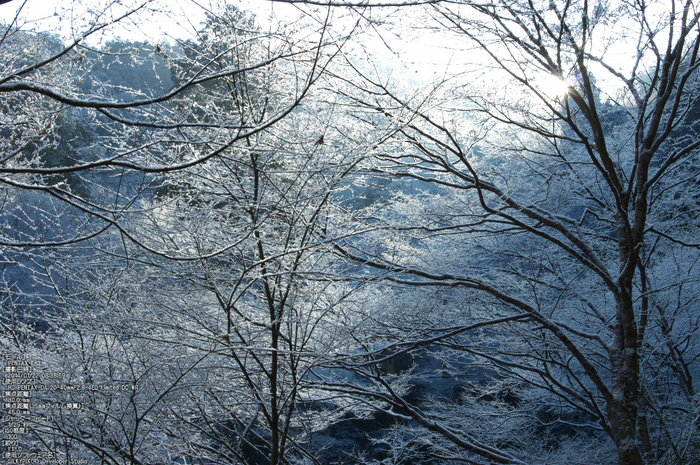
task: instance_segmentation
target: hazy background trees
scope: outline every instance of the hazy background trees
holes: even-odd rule
[[[139,241],[127,227],[129,208],[162,177],[210,159],[228,148],[247,143],[247,138],[273,125],[296,107],[328,62],[323,23],[303,39],[291,40],[282,29],[267,34],[256,29],[250,18],[234,8],[211,16],[195,38],[178,40],[171,44],[127,42],[96,43],[106,31],[115,30],[125,21],[140,22],[147,11],[163,6],[149,1],[127,6],[105,4],[102,11],[83,10],[77,4],[62,14],[84,15],[65,39],[57,34],[67,34],[59,29],[55,34],[20,30],[11,25],[5,28],[2,42],[4,65],[1,80],[6,151],[2,167],[4,189],[11,195],[20,190],[31,191],[37,202],[52,202],[90,220],[80,232],[47,230],[59,221],[48,218],[36,219],[43,236],[29,237],[28,228],[3,230],[3,243],[10,246],[62,243],[83,239],[110,227],[118,227],[130,240]],[[202,106],[200,102],[219,101],[228,112]],[[293,78],[294,85],[275,95],[275,86]],[[69,128],[77,126],[90,133],[82,136]],[[230,28],[224,35],[221,23]]]

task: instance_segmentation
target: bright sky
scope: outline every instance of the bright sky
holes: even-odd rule
[[[136,41],[166,41],[170,38],[191,37],[194,31],[200,28],[207,10],[216,11],[226,4],[232,4],[240,9],[254,12],[259,25],[265,30],[272,25],[270,21],[288,20],[293,21],[300,13],[295,6],[263,0],[154,0],[151,5],[156,7],[159,11],[139,16],[140,23],[124,22],[122,26],[102,36],[93,38],[92,43],[116,37]],[[392,68],[424,82],[446,70],[459,71],[465,63],[474,62],[474,57],[483,53],[472,50],[458,50],[464,43],[445,38],[430,32],[419,33],[415,28],[399,36],[377,29],[355,42],[354,49],[369,54],[384,67]],[[56,32],[68,39],[92,16],[84,12],[89,9],[105,11],[104,5],[117,3],[115,0],[14,0],[0,6],[0,21],[11,22],[20,8],[19,24],[25,24],[25,28]],[[413,22],[408,9],[389,19],[397,24]],[[344,11],[340,9],[334,11],[334,27],[342,24]],[[117,5],[106,11],[117,17],[122,10]],[[320,20],[325,16],[323,7],[315,7],[315,13]],[[136,4],[148,0],[125,0],[118,3]],[[367,15],[382,14],[385,12],[373,10]],[[606,74],[601,71],[599,78]]]
[[[176,38],[191,37],[196,30],[200,29],[207,10],[216,11],[229,4],[254,13],[259,26],[264,30],[274,25],[278,21],[293,21],[302,14],[297,6],[261,0],[154,0],[150,5],[158,8],[160,12],[139,15],[140,23],[127,21],[111,32],[93,37],[89,42],[93,44],[116,37],[136,41],[164,42]],[[426,34],[422,36],[414,32],[398,37],[376,28],[354,43],[355,51],[363,51],[385,67],[408,72],[411,77],[420,80],[429,79],[451,59],[452,52],[439,48],[434,38]],[[105,11],[104,5],[117,2],[110,0],[14,0],[0,7],[0,21],[11,23],[20,8],[18,24],[24,24],[23,28],[57,32],[65,39],[70,39],[85,21],[94,16],[84,13],[89,9]],[[336,31],[349,30],[356,20],[356,16],[349,19],[348,10],[335,8],[332,12],[332,22]],[[306,12],[316,16],[321,22],[325,17],[327,10],[323,7],[306,7]],[[373,19],[378,19],[386,11],[372,11],[367,14]],[[114,6],[106,11],[117,17],[123,9]],[[119,3],[136,4],[148,0],[126,0]],[[377,33],[383,33],[383,38],[378,38]],[[406,16],[407,10],[401,13]]]
[[[160,11],[139,15],[142,22],[139,26],[125,22],[123,27],[115,31],[117,35],[130,40],[153,40],[163,36],[182,37],[190,36],[194,30],[198,29],[205,18],[205,10],[215,11],[224,4],[231,4],[241,9],[254,12],[259,22],[265,24],[272,13],[279,18],[297,15],[297,9],[292,6],[260,0],[154,0],[148,5]],[[0,6],[0,21],[11,23],[18,14],[18,23],[30,29],[48,30],[55,31],[67,36],[85,19],[93,16],[84,13],[90,9],[97,11],[107,11],[115,17],[125,10],[117,5],[105,10],[104,5],[118,3],[113,0],[14,0]],[[149,0],[128,0],[122,3],[133,5],[147,2]]]

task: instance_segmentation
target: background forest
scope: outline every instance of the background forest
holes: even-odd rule
[[[252,14],[244,4],[130,0],[61,1],[34,18],[33,1],[16,0],[0,6],[5,21],[0,26],[0,351],[33,360],[32,414],[26,431],[18,436],[24,450],[47,458],[47,463],[132,464],[680,464],[700,464],[700,282],[700,5],[694,0],[576,0],[274,1]]]

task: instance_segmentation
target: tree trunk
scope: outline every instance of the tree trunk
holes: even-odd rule
[[[617,449],[619,465],[644,465],[645,461],[641,453],[637,439],[638,394],[639,390],[639,360],[637,348],[636,322],[634,318],[633,305],[629,293],[623,291],[618,297],[618,308],[616,321],[614,329],[615,333],[611,354],[612,399],[608,401],[606,407],[613,437]]]

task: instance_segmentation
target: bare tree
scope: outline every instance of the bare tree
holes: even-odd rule
[[[30,78],[8,77],[3,92],[30,106],[11,108],[48,119],[33,133],[24,132],[12,114],[5,120],[17,149],[4,159],[6,251],[2,350],[26,353],[45,364],[37,373],[48,388],[37,393],[38,410],[25,446],[61,459],[125,463],[169,463],[194,460],[209,463],[319,463],[308,436],[328,421],[314,414],[318,395],[307,379],[309,369],[333,350],[338,338],[328,322],[346,311],[343,302],[352,289],[332,280],[329,246],[318,232],[327,224],[340,222],[335,202],[343,179],[360,159],[360,147],[340,140],[328,124],[334,111],[321,96],[306,102],[324,67],[343,43],[330,47],[325,16],[304,31],[304,39],[287,35],[283,29],[262,33],[249,15],[231,8],[211,14],[195,40],[151,46],[117,42],[93,49],[76,44],[66,47],[49,36],[54,51]],[[74,71],[58,82],[43,74],[61,63],[61,56],[73,57]],[[153,79],[116,81],[114,75],[133,76],[143,64],[155,70]],[[82,139],[70,116],[90,125],[98,137]],[[64,148],[57,134],[90,142],[89,150],[76,144]],[[55,403],[79,405],[79,411],[54,410]],[[14,38],[40,36],[20,31],[10,31]],[[70,155],[56,162],[57,147]],[[49,376],[62,373],[59,386]],[[12,247],[31,246],[29,250],[8,251]]]
[[[387,281],[410,288],[464,289],[465,297],[450,311],[430,312],[418,307],[409,325],[405,307],[395,323],[380,322],[398,352],[418,345],[439,344],[492,364],[504,376],[551,393],[564,405],[583,414],[588,427],[600,427],[615,443],[619,464],[692,461],[697,423],[696,381],[698,349],[692,334],[698,324],[697,241],[698,126],[697,110],[699,28],[697,6],[693,2],[631,3],[565,2],[456,2],[438,3],[424,9],[420,24],[452,44],[465,44],[465,60],[454,73],[429,92],[411,95],[386,78],[352,66],[360,80],[345,80],[338,90],[368,129],[397,129],[396,145],[381,146],[369,168],[377,176],[394,176],[425,190],[422,196],[399,194],[391,206],[374,214],[372,222],[384,221],[388,231],[336,245],[338,254],[374,268]],[[524,449],[489,440],[446,420],[445,414],[421,410],[393,390],[383,374],[361,361],[352,366],[382,389],[357,389],[385,403],[398,417],[416,422],[467,452],[466,462],[479,464],[476,455],[498,463],[524,463]],[[477,328],[491,328],[475,338]]]

